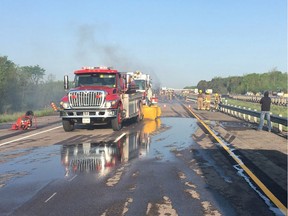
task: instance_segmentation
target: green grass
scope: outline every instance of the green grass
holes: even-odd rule
[[[10,122],[12,121],[16,121],[19,117],[24,115],[26,113],[24,112],[16,112],[18,113],[8,114],[0,114],[0,123]],[[35,116],[39,117],[46,116],[53,114],[55,112],[50,108],[45,109],[41,110],[33,111]]]
[[[222,103],[226,104],[225,100],[227,100],[227,104],[228,104],[240,107],[245,107],[246,109],[251,108],[251,110],[255,110],[260,111],[261,107],[262,106],[258,103],[255,103],[243,101],[232,99],[229,98],[229,99],[222,100]],[[280,106],[274,105],[272,103],[270,113],[271,111],[273,115],[282,115],[282,117],[288,117],[287,107],[283,106]]]

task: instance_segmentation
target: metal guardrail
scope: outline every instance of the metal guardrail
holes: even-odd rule
[[[220,104],[219,105],[219,110],[222,112],[235,116],[244,120],[247,121],[256,123],[260,121],[256,121],[260,118],[260,112],[254,110],[248,109],[246,109],[230,105],[227,105],[222,103]],[[282,126],[288,126],[288,123],[287,118],[276,115],[272,115],[270,116],[272,124],[273,123],[278,124],[278,127],[279,131],[282,131]],[[197,99],[194,97],[186,97],[186,101],[189,101],[197,103]],[[253,116],[253,120],[252,118]]]
[[[256,117],[258,117],[260,116],[260,112],[246,109],[241,108],[233,106],[221,104],[219,105],[220,109],[226,108],[227,109],[228,109],[244,114]],[[288,126],[287,122],[287,118],[282,117],[274,115],[271,115],[271,120],[272,122],[286,126]]]
[[[231,115],[244,120],[245,121],[256,123],[259,123],[260,119],[260,112],[254,110],[254,111],[249,109],[245,109],[238,107],[229,105],[221,104],[219,106],[219,110],[224,113]],[[274,115],[270,115],[272,126],[275,130],[277,128],[279,132],[283,132],[283,126],[286,126],[287,128],[287,118],[286,118],[279,116]]]

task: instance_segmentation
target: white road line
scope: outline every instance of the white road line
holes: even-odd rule
[[[56,192],[54,193],[46,200],[45,199],[45,203],[46,203],[56,195],[57,193]]]
[[[5,146],[3,145],[9,144],[13,142],[19,141],[30,137],[38,135],[44,133],[57,129],[63,126],[58,126],[44,131],[43,131],[33,134],[23,137],[13,140],[5,142],[0,144],[0,146]]]
[[[70,182],[74,180],[77,176],[76,174],[75,177],[74,175],[71,179],[67,180]]]
[[[122,133],[118,138],[116,138],[114,142],[118,142],[122,137],[126,135],[126,133]]]

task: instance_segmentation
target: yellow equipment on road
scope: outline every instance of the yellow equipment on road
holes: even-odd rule
[[[152,104],[151,106],[143,105],[143,111],[144,119],[149,119],[154,120],[161,116],[161,108],[156,104]]]

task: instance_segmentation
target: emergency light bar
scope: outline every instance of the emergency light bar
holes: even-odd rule
[[[99,67],[82,67],[82,69],[87,70],[100,69],[104,69],[109,70],[113,69],[113,67],[101,66],[97,66]]]

